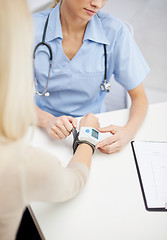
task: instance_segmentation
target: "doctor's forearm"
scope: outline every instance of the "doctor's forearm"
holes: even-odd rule
[[[42,110],[36,105],[35,106],[36,112],[37,114],[38,126],[44,128],[46,128],[49,121],[53,116],[49,113]]]
[[[147,112],[148,106],[148,101],[146,96],[142,97],[136,97],[133,101],[132,99],[132,104],[130,109],[129,118],[127,124],[125,126],[128,130],[129,128],[129,133],[131,133],[131,137],[133,138],[143,122]]]

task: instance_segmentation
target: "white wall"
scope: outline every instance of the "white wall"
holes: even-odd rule
[[[134,37],[142,52],[151,69],[150,73],[144,82],[146,89],[150,95],[150,98],[157,95],[156,102],[166,100],[167,102],[167,0],[109,0],[103,10],[110,13],[115,16],[128,21],[132,25],[134,29]],[[154,100],[151,101],[154,102]]]
[[[49,3],[50,4],[54,2],[51,0],[27,0],[27,2],[29,6],[29,7],[32,12],[45,9],[47,6],[48,8]]]

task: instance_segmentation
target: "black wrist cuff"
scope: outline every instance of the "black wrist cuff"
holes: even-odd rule
[[[94,153],[95,149],[95,145],[94,145],[91,143],[85,140],[80,140],[78,139],[79,131],[78,133],[74,127],[73,130],[73,135],[74,139],[73,144],[73,154],[74,154],[77,148],[80,144],[85,143],[91,146],[92,148],[92,155]]]

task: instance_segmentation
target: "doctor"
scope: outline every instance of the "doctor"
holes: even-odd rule
[[[34,65],[36,93],[35,98],[39,126],[45,128],[50,135],[58,139],[66,138],[77,124],[75,117],[81,116],[91,112],[95,114],[105,111],[105,105],[104,100],[110,89],[109,81],[113,73],[115,80],[121,84],[129,93],[132,103],[129,118],[125,126],[115,126],[111,125],[103,129],[99,128],[100,132],[112,132],[113,136],[98,144],[97,146],[103,153],[112,153],[120,150],[133,138],[143,121],[147,111],[147,98],[142,83],[149,71],[149,69],[140,51],[127,27],[121,21],[106,13],[99,11],[105,4],[107,0],[64,0],[60,1],[55,1],[55,8],[34,14],[35,33],[34,56]]]

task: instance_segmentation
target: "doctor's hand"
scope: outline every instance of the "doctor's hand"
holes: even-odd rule
[[[104,140],[103,140],[96,145],[96,149],[97,147],[101,152],[106,153],[108,154],[117,152],[121,150],[132,138],[132,136],[129,130],[129,129],[124,126],[123,127],[114,125],[109,125],[109,126],[102,128],[98,128],[99,131],[103,133],[108,132],[110,132],[112,135]]]
[[[82,127],[91,127],[97,129],[100,127],[99,121],[97,117],[92,113],[88,113],[88,114],[82,117],[80,121],[79,128],[80,129]]]
[[[77,119],[74,118],[70,116],[64,116],[56,117],[52,116],[48,122],[47,125],[46,129],[49,135],[57,139],[64,139],[71,134],[73,127],[77,128]]]

